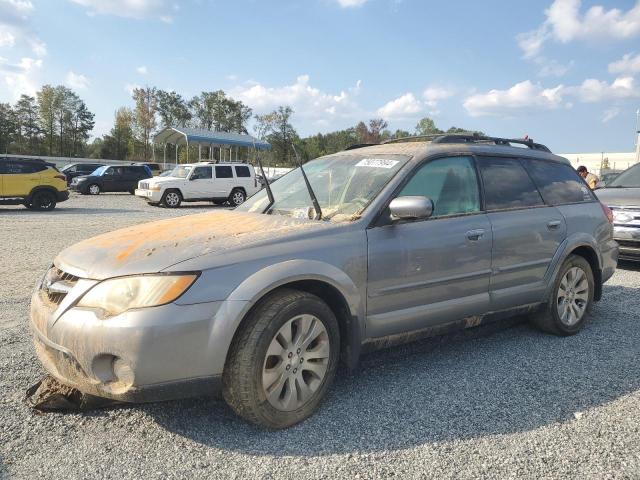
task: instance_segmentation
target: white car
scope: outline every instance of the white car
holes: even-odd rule
[[[166,176],[156,177],[138,182],[138,188],[134,191],[136,196],[143,198],[153,205],[162,205],[169,208],[178,208],[182,202],[201,201],[211,201],[216,204],[221,204],[228,201],[231,205],[236,206],[242,204],[246,198],[252,195],[260,189],[260,185],[256,177],[253,166],[242,163],[217,163],[203,162],[199,163],[178,165]]]

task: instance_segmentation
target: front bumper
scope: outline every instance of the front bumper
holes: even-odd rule
[[[100,319],[93,310],[72,307],[76,300],[96,282],[88,280],[80,280],[77,285],[59,305],[53,304],[43,290],[37,289],[31,298],[31,324],[36,352],[45,369],[59,381],[86,393],[122,401],[134,402],[155,401],[201,395],[213,395],[219,392],[224,362],[217,353],[229,346],[216,345],[212,338],[216,314],[223,302],[212,302],[189,305],[168,304],[163,306],[132,310],[108,319]]]
[[[76,192],[80,193],[84,193],[87,189],[87,185],[84,184],[86,183],[72,183],[69,185],[69,189]]]
[[[636,227],[614,226],[614,238],[619,245],[619,257],[621,260],[640,261],[640,228]]]
[[[150,202],[156,203],[160,202],[162,195],[161,191],[145,189],[135,189],[135,196],[141,197]]]

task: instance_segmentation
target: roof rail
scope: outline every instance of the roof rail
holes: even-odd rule
[[[344,151],[357,149],[371,146],[380,145],[376,143],[361,143],[359,144],[353,144],[344,149]]]
[[[434,143],[491,143],[496,145],[509,146],[513,144],[519,144],[524,145],[531,149],[540,151],[551,152],[549,148],[542,144],[536,143],[531,139],[515,139],[496,137],[485,136],[474,132],[448,134],[447,133],[406,137],[388,140],[382,143],[398,143],[422,139],[431,141]]]

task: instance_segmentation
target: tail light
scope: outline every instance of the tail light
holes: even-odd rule
[[[55,175],[55,177],[53,178],[59,179],[66,182],[67,179],[65,175],[61,174],[62,175]]]
[[[602,203],[600,203],[602,209],[607,219],[610,224],[613,224],[614,219],[613,215],[613,211],[606,205]]]

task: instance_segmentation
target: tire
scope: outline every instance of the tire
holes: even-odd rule
[[[56,197],[52,192],[45,190],[39,191],[33,194],[29,208],[36,210],[53,210],[55,207],[57,202]]]
[[[339,358],[340,337],[337,319],[325,302],[315,295],[297,290],[281,289],[269,295],[252,310],[244,321],[231,344],[223,376],[223,396],[232,409],[245,420],[268,429],[283,429],[298,423],[309,417],[317,410],[334,378]],[[300,335],[296,332],[312,332],[310,336]],[[292,341],[286,342],[287,331]]]
[[[168,208],[178,208],[181,204],[182,200],[182,196],[179,190],[167,190],[163,195],[161,201],[162,205]]]
[[[548,299],[543,309],[531,317],[532,322],[543,331],[560,336],[567,336],[575,334],[582,329],[592,306],[595,288],[594,277],[590,264],[581,256],[571,255],[563,263],[554,282]]]
[[[87,193],[91,195],[98,195],[101,193],[101,189],[99,185],[97,184],[92,184],[87,187]]]
[[[238,206],[242,204],[246,199],[246,195],[244,191],[242,189],[238,188],[234,188],[231,193],[229,197],[228,202],[233,206]]]
[[[135,189],[132,189],[128,191],[130,193],[128,194],[135,195]]]

